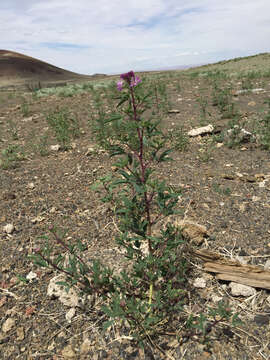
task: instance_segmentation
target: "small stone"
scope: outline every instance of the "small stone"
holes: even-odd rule
[[[83,342],[80,347],[80,351],[81,355],[84,355],[88,353],[91,349],[91,343],[89,339],[87,337]]]
[[[248,104],[248,106],[250,106],[254,107],[256,104],[256,102],[254,101],[250,101]]]
[[[211,296],[213,302],[216,303],[220,302],[222,299],[223,298],[215,294],[213,294],[212,297]]]
[[[206,286],[206,280],[203,278],[196,278],[194,281],[193,285],[195,286],[193,287],[200,288],[205,288]]]
[[[15,228],[13,224],[8,224],[4,226],[3,229],[7,234],[11,234],[15,229]]]
[[[71,345],[69,345],[65,347],[62,351],[63,352],[61,352],[64,359],[73,359],[77,356],[76,355]]]
[[[59,151],[61,147],[59,144],[55,144],[57,145],[51,145],[50,148],[52,151]]]
[[[51,213],[55,213],[56,211],[56,207],[52,207],[49,212]]]
[[[34,224],[39,223],[45,220],[45,217],[40,216],[36,216],[38,217],[31,219],[31,222]]]
[[[87,151],[86,151],[85,155],[88,156],[94,153],[95,153],[95,149],[92,147],[88,147]]]
[[[75,307],[79,305],[79,298],[74,289],[72,288],[69,289],[68,294],[66,291],[64,286],[57,283],[60,282],[65,282],[65,280],[64,276],[60,274],[60,275],[56,276],[50,280],[47,291],[47,295],[50,297],[55,298],[59,298],[59,301],[63,304],[70,307]]]
[[[188,132],[188,134],[190,137],[194,137],[200,135],[205,135],[213,132],[214,130],[214,126],[210,124],[209,125],[202,127],[193,129]]]
[[[24,340],[25,335],[24,333],[24,329],[23,327],[19,327],[16,329],[17,339],[19,341],[20,341]]]
[[[180,113],[180,110],[176,109],[172,109],[167,111],[169,112],[167,113]]]
[[[32,181],[31,183],[28,183],[27,188],[32,189],[36,188],[35,187],[35,185]]]
[[[181,227],[182,231],[183,237],[191,241],[191,243],[195,243],[196,245],[200,245],[204,240],[206,238],[209,236],[207,230],[207,228],[203,225],[198,224],[192,221],[187,220],[183,220],[176,224]]]
[[[243,203],[239,205],[239,209],[241,213],[242,211],[242,213],[246,211],[246,205],[247,204]]]
[[[70,324],[72,319],[75,315],[76,313],[76,310],[74,306],[73,308],[72,308],[68,311],[67,312],[65,316],[66,319]]]
[[[35,273],[31,271],[26,275],[26,279],[30,281],[31,282],[36,279],[37,279],[38,275]]]
[[[268,326],[270,319],[269,315],[265,315],[259,314],[254,317],[254,322],[259,326]]]
[[[50,351],[54,351],[53,350],[55,347],[55,342],[54,341],[46,348]]]
[[[237,255],[236,258],[237,262],[238,260],[240,264],[245,265],[249,262],[241,256],[239,255]]]
[[[270,259],[268,259],[265,264],[264,266],[264,270],[270,270]]]
[[[206,210],[210,210],[210,208],[208,204],[207,203],[203,203],[202,205]]]
[[[229,285],[229,286],[231,289],[231,294],[234,296],[241,296],[248,297],[256,294],[256,290],[252,287],[246,285],[240,284],[233,282],[232,281]]]
[[[216,146],[218,148],[220,148],[225,144],[221,143],[217,143]]]
[[[13,318],[9,318],[3,323],[2,327],[2,331],[5,333],[9,332],[13,327],[15,324],[15,320]]]

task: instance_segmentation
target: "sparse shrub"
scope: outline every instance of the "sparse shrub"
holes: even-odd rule
[[[259,136],[260,142],[263,148],[267,150],[270,150],[270,98],[269,98],[264,101],[264,102],[267,106],[266,112],[261,121],[260,122]]]
[[[33,82],[29,83],[26,84],[26,86],[28,90],[29,91],[33,93],[35,93],[39,90],[42,89],[42,85],[40,81],[36,82],[38,83]]]
[[[168,132],[168,136],[171,142],[172,146],[172,148],[178,151],[184,151],[187,149],[189,142],[189,138],[188,136],[182,127],[177,127]]]
[[[212,188],[213,186],[213,190],[217,193],[221,195],[225,195],[227,196],[231,195],[231,189],[229,187],[225,187],[219,186],[221,185],[217,183],[213,183]]]
[[[18,129],[15,123],[10,119],[8,120],[7,120],[9,125],[9,129],[8,129],[11,135],[13,141],[14,140],[18,140]]]
[[[2,150],[1,152],[0,167],[5,170],[15,168],[18,166],[18,162],[22,160],[24,160],[25,157],[20,146],[16,145],[9,145],[7,148]]]
[[[21,105],[21,109],[23,116],[24,117],[25,117],[29,116],[30,112],[29,108],[29,104],[25,101],[23,101],[23,103]]]
[[[202,125],[206,125],[207,123],[207,116],[211,116],[211,113],[207,110],[208,104],[208,102],[206,98],[202,96],[200,96],[196,98],[196,102],[198,103],[200,111],[200,124]]]
[[[241,79],[241,83],[243,91],[244,90],[249,90],[253,88],[253,84],[251,79],[248,77],[244,77],[246,78]]]
[[[70,147],[70,143],[72,138],[78,137],[80,133],[79,128],[78,122],[75,116],[71,115],[71,114],[67,109],[63,108],[55,111],[47,115],[46,119],[49,125],[53,130],[55,134],[57,140],[61,146],[62,150],[68,150]]]
[[[48,134],[45,134],[39,138],[39,142],[36,144],[35,145],[35,150],[42,156],[47,156],[49,154],[48,143]]]
[[[219,87],[218,83],[214,81],[213,85],[212,98],[212,105],[217,107],[220,113],[222,118],[229,118],[229,119],[234,117],[239,113],[236,109],[235,104],[233,103],[231,86],[228,86],[224,88]]]

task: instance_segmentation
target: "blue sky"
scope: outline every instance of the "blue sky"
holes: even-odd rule
[[[270,0],[99,0],[0,0],[0,49],[12,50],[29,55],[66,69],[84,74],[105,73],[119,73],[130,70],[151,70],[213,62],[234,57],[250,55],[270,51]]]

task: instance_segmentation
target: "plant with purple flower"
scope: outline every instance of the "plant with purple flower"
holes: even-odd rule
[[[112,157],[117,155],[117,160],[114,164],[116,171],[99,179],[91,188],[101,195],[102,201],[112,204],[118,232],[115,240],[123,250],[130,263],[119,274],[115,274],[112,269],[96,261],[86,262],[83,256],[79,255],[85,248],[80,241],[76,246],[71,242],[66,244],[54,227],[49,229],[56,243],[69,253],[68,261],[62,254],[56,257],[52,257],[52,248],[47,244],[43,250],[38,249],[32,259],[41,266],[50,266],[66,275],[67,279],[65,284],[68,288],[77,284],[86,294],[96,294],[104,299],[102,309],[108,318],[103,327],[108,328],[114,321],[123,320],[130,326],[130,333],[142,346],[144,341],[149,341],[152,346],[158,334],[171,333],[180,334],[178,330],[181,326],[183,337],[206,336],[209,324],[204,314],[197,319],[191,316],[185,323],[189,328],[185,331],[183,325],[179,326],[179,315],[182,311],[183,304],[189,301],[189,293],[185,290],[187,265],[182,253],[184,249],[181,229],[170,222],[168,217],[177,213],[177,207],[181,191],[173,189],[155,175],[155,170],[159,169],[160,163],[170,160],[168,155],[172,150],[166,148],[167,137],[160,128],[161,111],[157,110],[158,118],[157,120],[149,110],[156,106],[158,109],[157,94],[159,88],[153,88],[152,83],[138,77],[132,70],[121,75],[117,85],[117,96],[118,104],[108,110],[101,110],[99,101],[96,114],[94,132],[97,141]],[[230,311],[225,311],[223,305],[219,305],[219,310],[212,312],[213,326],[217,325],[216,314],[220,314],[220,318],[227,320],[232,316]]]

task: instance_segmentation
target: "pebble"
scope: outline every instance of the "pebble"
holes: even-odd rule
[[[268,259],[265,264],[264,266],[264,270],[270,270],[270,259]]]
[[[11,234],[15,229],[15,228],[13,224],[8,224],[4,226],[3,229],[7,234]]]
[[[51,145],[50,148],[52,151],[59,151],[61,147],[59,144],[55,144],[57,145]]]
[[[75,359],[76,355],[71,345],[69,345],[65,347],[62,351],[62,355],[64,359]]]
[[[15,320],[13,318],[9,318],[3,323],[2,327],[2,331],[5,333],[9,332],[13,327],[15,324]]]
[[[70,323],[71,323],[72,318],[75,316],[76,312],[76,311],[75,307],[72,307],[69,311],[68,310],[65,316],[65,317],[69,324]]]
[[[193,285],[195,286],[193,287],[200,288],[205,288],[206,286],[206,280],[203,278],[196,278],[194,281]]]
[[[231,289],[231,294],[234,296],[241,296],[248,297],[256,294],[256,290],[252,287],[246,285],[240,284],[233,282],[232,281],[229,285],[229,286]]]
[[[87,337],[83,342],[80,347],[80,351],[81,355],[84,355],[88,353],[91,349],[91,343],[89,339]]]
[[[28,282],[31,282],[37,278],[39,276],[37,274],[31,271],[26,275],[26,279],[30,281]]]
[[[24,340],[25,335],[24,333],[24,329],[23,327],[19,327],[16,329],[17,339],[19,341],[20,341]]]
[[[32,182],[30,183],[28,183],[27,188],[30,189],[34,189],[35,188],[35,184]]]

